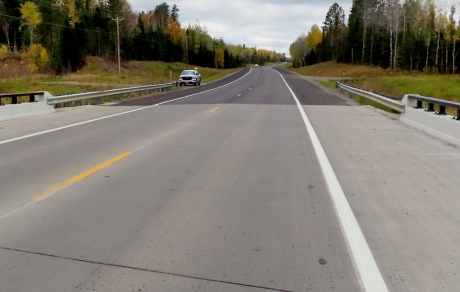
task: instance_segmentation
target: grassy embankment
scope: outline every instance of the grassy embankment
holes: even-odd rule
[[[5,78],[5,74],[1,74],[3,78],[0,79],[0,93],[24,92],[35,91],[48,91],[54,95],[67,94],[111,89],[122,87],[139,85],[165,83],[170,81],[170,71],[172,71],[173,80],[177,80],[180,73],[186,66],[186,64],[180,63],[169,63],[150,61],[137,61],[125,62],[122,64],[121,75],[118,74],[118,66],[116,62],[108,61],[98,58],[91,57],[87,59],[87,65],[82,68],[79,72],[58,76],[42,74],[31,74],[20,76],[14,76],[10,78]],[[238,70],[239,69],[220,69],[204,68],[198,67],[199,72],[202,74],[202,82],[209,82],[225,76]],[[194,66],[188,66],[188,68],[194,68]]]
[[[399,71],[386,70],[378,67],[344,64],[333,62],[327,62],[301,68],[287,68],[304,76],[333,77],[341,77],[344,70],[346,73],[346,77],[354,78],[348,82],[358,87],[392,96],[396,98],[402,99],[404,95],[409,93],[453,101],[460,102],[460,75],[449,75],[414,73]],[[335,88],[335,82],[331,81],[321,81],[322,84],[331,88]],[[364,103],[376,106],[376,103],[372,102],[362,101]]]

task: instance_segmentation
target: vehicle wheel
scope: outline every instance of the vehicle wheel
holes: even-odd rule
[[[195,84],[193,85],[198,86],[198,81],[195,81]]]

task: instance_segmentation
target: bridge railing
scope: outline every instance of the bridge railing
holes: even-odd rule
[[[406,106],[415,108],[416,109],[422,109],[427,112],[432,112],[438,115],[446,115],[446,108],[450,108],[455,109],[456,115],[452,118],[460,121],[460,103],[428,97],[413,94],[409,94],[405,96]],[[437,106],[439,110],[435,111],[435,106]],[[426,103],[427,107],[424,107],[424,103]]]
[[[39,99],[43,100],[44,92],[42,91],[40,92],[32,92],[18,93],[0,94],[0,105],[4,105],[6,104],[5,100],[10,98],[10,104],[17,104],[21,103],[18,98],[21,97],[27,97],[28,101],[26,102],[35,102],[41,100]]]
[[[348,93],[364,97],[401,113],[405,112],[407,107],[418,109],[422,109],[426,112],[431,112],[437,115],[447,115],[446,108],[454,109],[456,113],[453,118],[460,121],[460,103],[456,102],[413,94],[408,94],[401,100],[386,95],[380,94],[363,89],[355,87],[351,85],[339,82],[337,82],[336,87]]]

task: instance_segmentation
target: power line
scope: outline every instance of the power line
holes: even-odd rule
[[[117,35],[117,33],[115,33],[103,30],[96,30],[80,28],[63,25],[56,24],[52,23],[45,22],[41,22],[41,24],[43,24],[57,27],[64,28],[74,29],[76,30],[92,32],[96,33],[100,33],[100,32],[112,35]],[[8,17],[13,19],[20,20],[24,20],[23,18],[0,13],[0,16]],[[132,39],[143,40],[148,42],[152,41],[150,39],[146,39],[137,37],[129,37]]]

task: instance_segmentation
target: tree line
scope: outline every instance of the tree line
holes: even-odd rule
[[[84,57],[88,55],[117,59],[117,18],[118,18],[120,38],[120,52],[122,60],[153,60],[169,62],[182,62],[205,67],[232,68],[243,66],[251,62],[274,62],[284,60],[285,56],[279,53],[238,45],[227,44],[223,39],[212,38],[209,34],[207,28],[198,21],[183,27],[179,19],[179,6],[165,3],[156,4],[153,9],[146,11],[134,11],[128,0],[2,0],[0,4],[0,52],[9,53],[32,51],[50,56],[49,65],[57,74],[79,70],[84,64]]]
[[[456,4],[449,5],[447,1],[423,0],[354,0],[347,21],[343,8],[335,2],[329,9],[321,28],[315,25],[311,28],[307,35],[301,35],[291,44],[290,53],[295,66],[299,67],[332,60],[349,63],[379,66],[385,68],[411,71],[449,73],[457,73],[460,61],[457,57],[460,49],[460,29]]]

